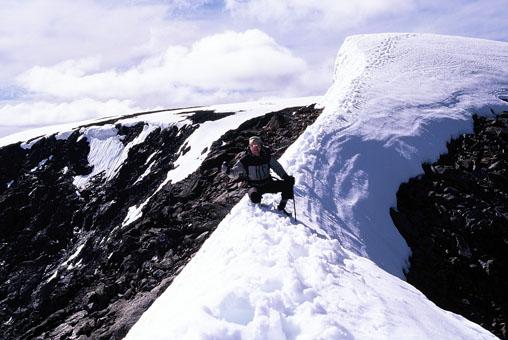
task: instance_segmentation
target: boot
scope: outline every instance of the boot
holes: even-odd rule
[[[278,206],[277,205],[277,210],[282,211],[285,209],[287,202],[287,200],[285,199],[281,199],[281,200]]]

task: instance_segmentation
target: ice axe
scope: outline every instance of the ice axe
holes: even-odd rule
[[[296,208],[295,195],[294,185],[293,184],[292,190],[293,194],[293,198],[291,199],[293,199],[294,211],[294,216],[295,222],[299,222],[297,220]]]
[[[294,194],[294,189],[293,192],[293,196],[294,210],[294,214],[295,222],[299,222],[297,221],[296,210],[296,206]]]

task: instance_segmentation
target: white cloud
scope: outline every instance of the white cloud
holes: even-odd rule
[[[49,66],[34,66],[17,77],[17,86],[25,92],[20,99],[0,104],[1,127],[5,133],[15,131],[10,128],[48,125],[85,120],[97,117],[162,108],[246,101],[263,97],[310,95],[319,76],[313,74],[304,60],[293,55],[291,51],[280,45],[271,37],[259,30],[248,30],[244,32],[229,31],[205,37],[188,46],[171,46],[161,53],[140,60],[136,64],[124,69],[104,69],[103,60],[98,57],[71,59]]]
[[[508,26],[504,9],[507,4],[507,0],[475,0],[471,1],[455,0],[450,4],[448,2],[446,6],[440,2],[436,2],[432,7],[425,3],[427,16],[425,19],[420,17],[415,19],[415,31],[476,37],[497,40],[508,41]]]
[[[361,23],[374,16],[388,14],[400,13],[414,8],[415,0],[361,0],[349,1],[327,0],[314,1],[300,0],[252,0],[248,1],[240,0],[225,0],[226,8],[231,11],[234,15],[244,18],[248,18],[268,24],[285,27],[289,29],[300,26],[308,27],[311,26],[328,29],[335,31],[341,30]]]
[[[51,65],[64,60],[91,57],[100,57],[103,66],[110,67],[128,66],[137,59],[161,52],[168,43],[176,44],[195,39],[202,34],[195,23],[181,20],[166,20],[174,7],[169,2],[159,3],[121,4],[114,2],[83,0],[68,1],[64,0],[41,0],[21,1],[5,0],[0,7],[0,60],[4,66],[0,76],[0,82],[9,81],[17,74],[35,65]]]
[[[6,104],[0,108],[0,117],[2,117],[2,126],[5,127],[50,125],[70,122],[81,121],[93,118],[102,117],[119,114],[142,111],[139,107],[135,106],[131,101],[125,100],[122,101],[113,99],[105,101],[98,101],[90,99],[80,99],[75,101],[55,103],[43,101]]]
[[[307,70],[305,61],[295,56],[287,49],[279,45],[268,35],[258,30],[250,30],[243,32],[228,32],[217,34],[201,39],[189,47],[181,46],[171,46],[163,53],[143,60],[138,64],[125,70],[110,69],[105,71],[95,72],[100,66],[100,60],[92,58],[66,61],[50,67],[35,66],[18,77],[19,85],[33,92],[35,96],[48,96],[65,100],[77,99],[85,97],[97,100],[118,99],[128,99],[143,103],[159,104],[188,105],[210,103],[231,93],[234,97],[243,92],[255,93],[264,95],[277,93],[281,88],[294,85]]]

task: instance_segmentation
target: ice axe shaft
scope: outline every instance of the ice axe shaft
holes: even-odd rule
[[[293,198],[294,210],[294,214],[295,222],[297,222],[296,204],[295,200],[294,187],[293,190]]]

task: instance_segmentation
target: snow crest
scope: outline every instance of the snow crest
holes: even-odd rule
[[[491,109],[500,112],[507,104],[499,99],[499,91],[508,91],[508,61],[507,44],[483,40],[422,34],[385,34],[348,37],[338,55],[334,83],[323,99],[324,113],[286,153],[283,159],[292,172],[299,173],[299,189],[308,213],[309,223],[318,225],[335,238],[340,239],[342,245],[360,255],[368,257],[385,270],[402,278],[409,250],[389,217],[389,208],[395,206],[396,192],[401,183],[422,172],[421,162],[434,160],[446,150],[446,142],[453,136],[472,131],[472,118],[473,113],[490,114]]]
[[[458,315],[440,309],[414,288],[402,280],[409,249],[389,218],[389,208],[395,205],[395,194],[400,183],[421,172],[421,161],[436,159],[450,137],[471,130],[472,113],[486,114],[508,108],[499,98],[508,92],[508,44],[475,39],[429,35],[401,34],[355,36],[347,39],[338,54],[334,82],[323,101],[324,112],[284,154],[280,162],[297,178],[296,194],[299,222],[295,223],[267,208],[252,206],[245,197],[221,223],[189,264],[131,330],[125,339],[468,339],[496,339],[491,333]],[[266,195],[262,200],[272,207],[278,200],[275,195]]]

